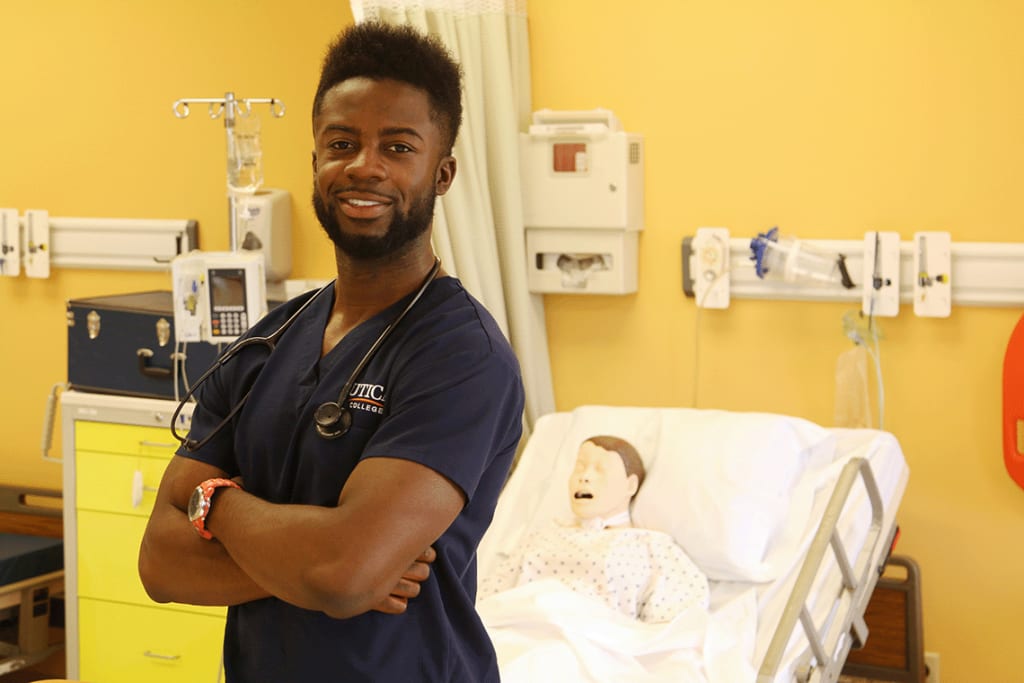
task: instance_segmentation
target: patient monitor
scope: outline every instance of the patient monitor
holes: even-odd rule
[[[263,254],[259,252],[208,252],[194,251],[175,258],[172,262],[174,324],[177,342],[205,341],[211,343],[232,342],[267,312],[266,279]]]

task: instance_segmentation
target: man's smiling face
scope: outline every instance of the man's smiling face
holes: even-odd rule
[[[313,158],[314,181],[313,203],[317,216],[331,240],[342,251],[356,258],[374,259],[398,253],[428,230],[431,224],[436,196],[447,191],[455,172],[455,159],[442,153],[441,130],[431,113],[429,97],[424,91],[402,82],[359,77],[342,81],[327,92],[314,119],[315,148]]]

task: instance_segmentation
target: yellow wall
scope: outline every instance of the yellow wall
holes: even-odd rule
[[[0,5],[0,93],[0,207],[48,210],[53,217],[195,218],[200,223],[200,245],[207,249],[225,249],[228,245],[223,122],[209,120],[205,106],[195,106],[186,120],[173,116],[171,103],[184,97],[219,97],[230,90],[240,97],[278,97],[288,106],[285,117],[272,120],[265,105],[258,107],[263,129],[265,186],[289,189],[293,199],[294,277],[331,277],[334,256],[309,207],[311,183],[310,106],[326,42],[353,19],[346,1],[308,0],[292,4],[265,0],[187,0],[171,3],[135,2],[128,0],[34,2],[30,0],[4,0]],[[52,385],[66,379],[65,301],[75,298],[170,288],[169,274],[54,269],[49,280],[0,278],[0,418],[6,437],[0,448],[0,482],[60,488],[60,467],[39,458],[46,397]],[[51,454],[60,454],[59,437]]]
[[[839,328],[846,305],[736,300],[728,311],[695,315],[693,303],[681,295],[679,245],[700,225],[724,225],[741,237],[778,225],[786,234],[808,238],[855,238],[866,230],[949,230],[958,241],[1019,241],[1024,205],[1017,199],[1024,153],[1024,49],[1015,33],[1024,15],[1013,3],[903,0],[836,3],[805,1],[628,3],[591,0],[535,0],[529,4],[534,106],[560,109],[609,107],[629,130],[646,135],[646,228],[641,237],[640,292],[626,297],[547,297],[547,317],[558,408],[583,404],[692,405],[696,338],[700,338],[700,406],[792,413],[827,424],[832,418],[834,360],[849,347]],[[0,6],[0,93],[0,207],[48,209],[53,216],[196,218],[205,248],[226,248],[223,129],[199,108],[186,121],[174,118],[169,107],[175,98],[223,94],[281,97],[289,107],[284,119],[263,118],[267,186],[288,188],[294,200],[295,277],[330,277],[332,257],[309,208],[309,101],[324,43],[352,18],[344,1],[192,0],[170,3],[5,0]],[[941,653],[943,681],[1015,681],[1024,667],[1017,635],[1022,606],[1024,494],[1004,473],[1000,448],[1002,351],[1020,310],[957,308],[950,320],[917,320],[905,309],[898,319],[882,321],[887,425],[902,441],[913,472],[900,517],[904,532],[899,548],[923,566],[926,648]],[[0,482],[60,487],[59,467],[38,458],[45,399],[51,385],[66,378],[66,299],[170,287],[167,275],[54,269],[51,280],[0,279],[0,421],[7,435],[0,449]]]
[[[916,230],[948,230],[957,241],[1021,241],[1024,216],[1019,187],[1024,178],[1024,46],[1018,34],[1024,15],[1020,3],[891,0],[845,3],[792,0],[777,2],[627,2],[604,0],[534,0],[529,3],[534,107],[560,109],[611,108],[628,130],[646,138],[646,228],[641,236],[639,293],[622,297],[547,296],[546,309],[557,404],[563,410],[587,403],[692,406],[696,337],[700,348],[699,406],[796,414],[829,425],[833,417],[835,359],[851,345],[841,333],[844,304],[735,300],[727,311],[706,311],[697,319],[693,302],[681,294],[680,243],[699,226],[726,226],[739,238],[778,226],[784,234],[806,238],[857,239],[870,229],[897,230],[906,241]],[[943,682],[1022,681],[1024,660],[1018,634],[1024,602],[1024,492],[1005,474],[1001,449],[1001,365],[1006,342],[1022,310],[959,307],[946,320],[918,319],[906,307],[897,319],[882,320],[887,427],[900,438],[913,471],[900,516],[903,535],[897,551],[915,558],[922,566],[926,647],[940,655]]]

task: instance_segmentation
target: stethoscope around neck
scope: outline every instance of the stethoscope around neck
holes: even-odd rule
[[[336,401],[323,403],[314,411],[314,423],[317,433],[326,439],[335,439],[345,434],[351,426],[352,420],[351,411],[346,404],[349,394],[365,367],[397,326],[422,296],[440,268],[440,259],[435,258],[434,265],[413,297],[398,315],[381,333],[357,365],[342,388]]]
[[[413,296],[398,315],[387,325],[358,363],[343,386],[336,401],[323,402],[313,413],[315,432],[325,439],[335,439],[341,437],[350,429],[352,422],[351,410],[347,405],[347,399],[362,372],[394,330],[420,299],[439,271],[441,262],[436,256],[433,266]],[[307,307],[334,283],[332,282],[316,292],[276,330],[266,337],[252,337],[244,338],[225,352],[196,382],[180,402],[172,417],[171,426],[172,435],[189,451],[196,451],[207,443],[229,423],[241,409],[251,393],[251,388],[211,432],[199,441],[179,434],[176,430],[177,421],[182,409],[202,383],[220,367],[246,347],[258,344],[269,348],[272,354],[281,337]]]

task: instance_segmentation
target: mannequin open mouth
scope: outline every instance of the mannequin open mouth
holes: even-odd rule
[[[574,499],[593,499],[593,494],[588,492],[574,492]]]

